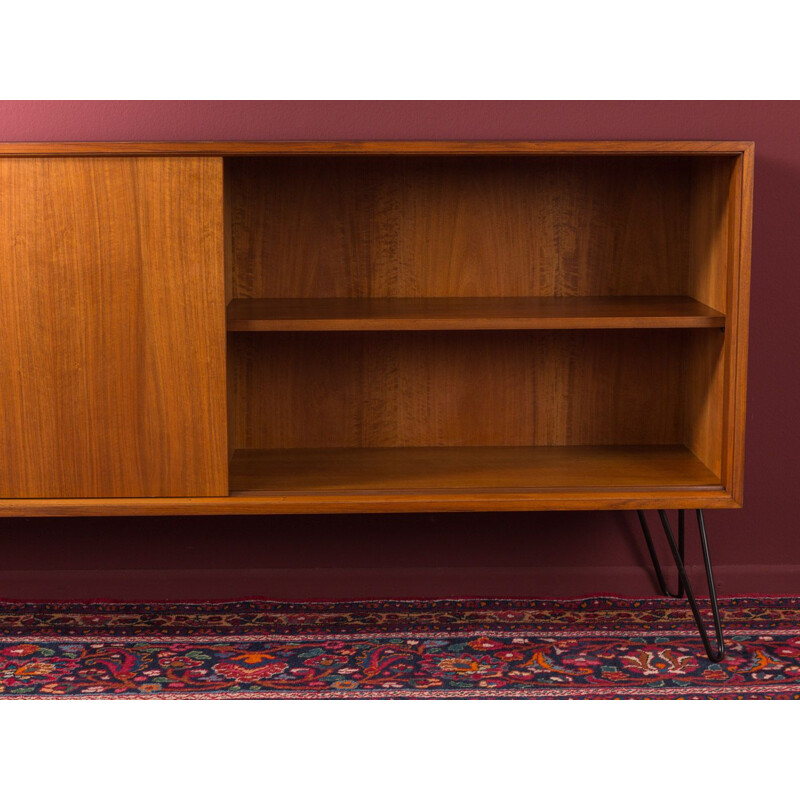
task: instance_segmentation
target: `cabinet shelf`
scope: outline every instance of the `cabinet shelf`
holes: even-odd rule
[[[233,299],[227,307],[227,327],[229,331],[354,331],[419,330],[602,329],[705,328],[724,327],[726,317],[720,312],[687,296],[625,296],[621,297],[486,297],[386,298],[289,298]]]
[[[274,495],[343,493],[364,494],[436,491],[456,492],[509,491],[537,493],[544,491],[577,492],[591,490],[657,491],[683,489],[701,490],[720,489],[720,479],[684,446],[613,446],[593,447],[575,446],[521,447],[488,446],[480,447],[319,448],[313,449],[235,450],[230,467],[230,489],[232,495]]]

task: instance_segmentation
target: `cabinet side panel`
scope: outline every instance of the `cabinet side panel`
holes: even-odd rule
[[[227,494],[224,365],[224,286],[223,279],[221,158],[46,158],[0,159],[0,340],[0,457],[0,497],[24,498],[201,496]]]
[[[722,476],[723,414],[725,372],[724,365],[725,332],[720,330],[684,331],[684,369],[683,382],[685,425],[685,444],[716,476]]]
[[[737,158],[728,156],[695,159],[692,172],[690,215],[690,237],[691,257],[685,293],[729,316],[731,308],[728,300],[732,266],[732,242],[737,232],[731,222],[735,194],[733,182]],[[723,452],[727,347],[727,339],[730,335],[730,317],[726,332],[686,333],[684,396],[686,444],[716,475],[723,476]]]
[[[726,385],[725,442],[723,450],[723,470],[726,486],[739,506],[743,501],[744,439],[746,401],[752,233],[754,161],[754,145],[750,144],[738,159],[732,182],[733,200],[730,211],[732,235],[729,242],[731,274],[728,290],[728,311],[726,367]]]
[[[732,183],[737,159],[733,157],[712,157],[693,160],[690,213],[690,246],[691,256],[685,293],[719,311],[726,312],[727,292],[730,268],[730,254]]]

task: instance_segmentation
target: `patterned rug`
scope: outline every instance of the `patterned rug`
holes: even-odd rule
[[[474,600],[287,603],[265,601],[163,604],[91,603],[81,604],[0,603],[0,698],[661,698],[800,699],[800,598],[732,598],[720,600],[728,656],[718,665],[706,658],[686,603],[682,600],[593,598],[580,600]]]

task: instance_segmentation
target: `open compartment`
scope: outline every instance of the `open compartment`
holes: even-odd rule
[[[735,230],[731,196],[737,160],[729,155],[668,155],[451,156],[333,155],[226,158],[229,437],[231,493],[269,496],[389,493],[563,492],[721,490],[724,486],[724,363],[729,272]]]
[[[231,491],[266,492],[392,489],[531,489],[548,488],[719,486],[719,426],[709,419],[709,397],[715,390],[707,359],[720,347],[721,331],[639,331],[511,331],[422,332],[233,334],[229,350],[231,470]]]
[[[728,156],[469,156],[358,156],[337,156],[235,158],[224,161],[230,227],[229,256],[229,300],[290,299],[294,300],[396,298],[571,298],[656,296],[694,299],[724,314],[728,195],[736,159]]]

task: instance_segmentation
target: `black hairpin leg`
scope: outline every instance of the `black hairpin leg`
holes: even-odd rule
[[[679,575],[677,592],[673,593],[668,589],[666,583],[657,554],[654,547],[649,528],[644,514],[641,510],[637,512],[647,546],[652,562],[661,593],[668,597],[679,598],[683,596],[683,584]],[[684,510],[679,510],[679,535],[678,548],[681,560],[684,561],[685,541]]]
[[[696,513],[712,612],[714,622],[717,650],[713,649],[703,620],[700,614],[695,596],[685,570],[684,559],[685,546],[684,511],[679,510],[679,540],[677,546],[665,511],[659,509],[658,513],[674,560],[678,571],[678,589],[676,594],[669,591],[656,553],[645,517],[642,511],[637,511],[661,591],[668,596],[678,598],[685,593],[709,659],[713,662],[720,662],[724,657],[724,643],[718,605],[709,553],[703,513],[699,508]]]

